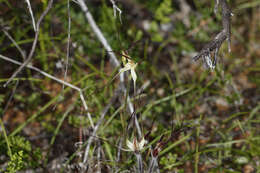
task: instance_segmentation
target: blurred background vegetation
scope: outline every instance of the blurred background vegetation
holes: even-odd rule
[[[160,172],[260,172],[260,86],[260,0],[244,0],[228,1],[234,15],[232,19],[231,53],[228,53],[227,43],[222,45],[217,66],[214,70],[205,69],[201,63],[192,61],[192,57],[221,30],[221,12],[214,15],[214,0],[155,0],[151,1],[133,0],[117,0],[116,4],[122,11],[122,24],[118,16],[114,17],[112,3],[108,0],[92,0],[87,2],[89,9],[98,25],[121,62],[121,57],[119,53],[123,50],[128,50],[129,55],[137,62],[137,88],[141,93],[134,101],[143,133],[151,132],[148,141],[154,147],[162,134],[169,135],[174,128],[181,125],[189,128],[167,144],[160,153],[159,158]],[[65,164],[64,172],[72,172],[77,169],[72,166],[79,162],[76,145],[83,130],[83,142],[90,137],[91,127],[82,106],[78,93],[69,88],[62,89],[62,85],[31,70],[25,68],[5,89],[3,85],[18,67],[0,58],[0,109],[1,121],[0,158],[1,172],[13,172],[31,170],[38,172],[59,172]],[[107,53],[96,37],[79,6],[70,1],[71,29],[70,55],[67,81],[84,89],[87,105],[95,123],[99,120],[101,112],[108,103],[118,85],[118,79],[110,82],[118,69],[113,69]],[[67,1],[57,0],[41,24],[37,46],[31,64],[60,79],[64,79],[68,29],[68,20]],[[131,153],[122,151],[121,156],[117,161],[117,146],[123,134],[127,133],[125,128],[130,115],[117,101],[110,109],[97,135],[100,139],[91,148],[91,162],[89,170],[95,170],[96,159],[95,148],[100,143],[102,150],[102,172],[134,171],[135,159]],[[22,62],[23,58],[14,44],[3,31],[3,27],[28,56],[34,37],[34,33],[29,12],[25,1],[11,0],[0,0],[0,54]],[[31,4],[36,20],[47,6],[48,0],[33,0]],[[134,93],[129,76],[128,89],[131,97]],[[143,152],[144,162],[149,160],[149,149]],[[8,154],[11,150],[12,154],[11,160]],[[125,141],[122,147],[126,148]],[[12,100],[8,101],[12,94]]]

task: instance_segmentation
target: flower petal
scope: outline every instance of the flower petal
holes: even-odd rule
[[[128,140],[126,142],[126,143],[128,147],[131,151],[134,151],[135,150],[134,146],[135,145]]]
[[[147,141],[143,138],[145,137],[143,137],[139,144],[139,150],[142,150],[146,142]]]
[[[132,68],[129,66],[125,66],[125,67],[120,69],[119,73],[120,73],[130,70]]]
[[[137,77],[136,73],[134,69],[135,68],[131,68],[131,75],[134,82],[135,84]]]

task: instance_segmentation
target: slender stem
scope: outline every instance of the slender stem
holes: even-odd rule
[[[135,153],[135,154],[137,161],[137,168],[139,173],[143,173],[143,168],[142,157],[140,153],[138,152],[139,153]]]
[[[66,58],[65,71],[64,76],[64,80],[65,82],[67,78],[68,66],[69,62],[70,50],[70,37],[71,33],[70,35],[71,29],[71,23],[70,8],[70,0],[67,1],[68,18],[68,29],[67,44]],[[63,88],[64,90],[64,86],[63,84]]]
[[[70,105],[69,107],[63,115],[61,119],[60,119],[58,124],[55,130],[50,142],[50,146],[48,148],[47,156],[44,162],[45,166],[48,163],[49,155],[52,147],[58,134],[61,127],[64,121],[71,111],[72,111],[75,106],[75,104]]]
[[[158,157],[151,156],[150,165],[149,163],[148,173],[151,173],[156,172],[153,170],[156,170],[157,173],[160,173],[160,171],[158,167]]]
[[[2,112],[3,117],[5,113],[14,95],[18,86],[19,82],[19,80],[17,80],[14,88],[13,89],[11,94],[5,106],[3,111]]]
[[[0,119],[0,125],[3,131],[4,137],[7,145],[9,157],[12,158],[12,153],[9,142],[5,128],[1,118]]]
[[[16,48],[17,48],[21,55],[24,61],[26,58],[26,56],[24,52],[21,48],[12,37],[4,28],[3,30],[4,34],[9,38]]]
[[[113,51],[112,50],[111,46],[110,46],[97,25],[94,19],[93,18],[92,14],[90,13],[86,4],[83,0],[77,0],[78,3],[82,9],[82,10],[85,14],[85,16],[89,23],[94,33],[95,33],[99,40],[102,44],[108,53],[110,57],[111,63],[116,67],[120,66],[120,64],[115,55]]]
[[[119,19],[121,24],[122,24],[122,20],[121,17],[122,11],[116,4],[114,0],[110,0],[113,6],[114,17],[118,16],[116,15],[116,11],[118,11],[119,15]]]
[[[99,140],[98,142],[97,156],[97,163],[98,161],[97,165],[97,169],[96,173],[101,173],[101,145]]]
[[[95,126],[93,130],[92,135],[90,136],[86,146],[83,160],[83,163],[87,163],[85,162],[87,161],[90,148],[91,145],[101,124],[103,121],[106,114],[112,105],[114,103],[120,92],[120,89],[117,89],[115,92],[114,96],[110,99],[108,106],[107,104],[106,106],[103,110],[100,118],[99,119],[99,120]]]
[[[34,16],[32,10],[31,5],[29,0],[25,0],[28,6],[29,10],[32,20],[32,24],[35,32],[36,32],[36,28]]]

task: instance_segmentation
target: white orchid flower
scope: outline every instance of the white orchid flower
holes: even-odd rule
[[[139,143],[135,137],[133,140],[133,142],[130,142],[128,139],[126,142],[127,146],[130,150],[131,151],[135,152],[140,151],[143,149],[145,144],[146,144],[146,140],[144,138],[144,136],[140,142]]]
[[[120,74],[124,72],[129,70],[131,71],[131,75],[134,83],[134,91],[136,87],[136,82],[137,76],[135,71],[135,67],[136,68],[138,63],[136,63],[129,58],[126,58],[127,56],[123,50],[122,52],[122,59],[124,67],[120,69],[119,73],[117,74]]]

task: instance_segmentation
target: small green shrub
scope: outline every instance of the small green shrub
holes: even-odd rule
[[[9,138],[10,145],[12,153],[13,153],[11,157],[7,167],[6,170],[7,173],[14,173],[20,170],[31,168],[35,168],[39,166],[42,156],[39,148],[33,149],[30,142],[23,137],[19,136],[14,136]],[[0,145],[1,149],[1,154],[7,155],[7,150],[6,145],[3,141]],[[2,138],[1,142],[3,140]]]

